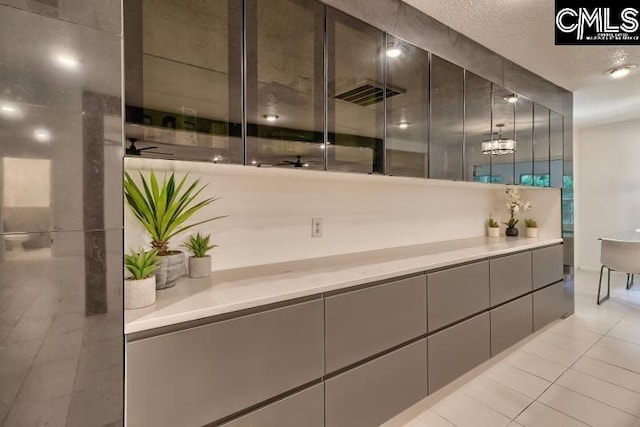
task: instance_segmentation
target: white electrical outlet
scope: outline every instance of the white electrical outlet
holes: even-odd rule
[[[321,238],[322,236],[322,218],[312,218],[312,224],[311,237],[314,238]]]

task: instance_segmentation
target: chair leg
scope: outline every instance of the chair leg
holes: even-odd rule
[[[627,284],[626,288],[627,290],[631,289],[631,288],[634,284],[634,275],[635,274],[631,273],[627,275]]]
[[[603,302],[609,298],[609,294],[601,299],[600,298],[603,271],[605,267],[606,266],[602,265],[600,272],[598,289],[597,300],[597,304],[599,305]],[[609,278],[610,276],[610,271],[608,268]]]

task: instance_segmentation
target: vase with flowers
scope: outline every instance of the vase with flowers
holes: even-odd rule
[[[506,190],[506,196],[507,200],[506,207],[509,214],[509,220],[503,223],[507,226],[506,231],[506,236],[518,236],[518,230],[516,227],[518,220],[516,217],[518,213],[531,210],[531,205],[529,201],[525,200],[516,187],[508,187]]]

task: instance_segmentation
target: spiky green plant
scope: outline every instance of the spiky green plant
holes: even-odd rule
[[[148,181],[141,172],[140,175],[142,189],[138,186],[128,173],[125,173],[124,188],[126,200],[135,216],[139,219],[151,236],[151,246],[158,251],[158,256],[166,256],[169,252],[168,245],[171,238],[193,227],[224,217],[220,216],[214,217],[188,225],[184,225],[191,216],[203,208],[209,205],[218,199],[217,197],[207,198],[201,201],[195,201],[207,185],[199,186],[199,179],[185,188],[186,179],[188,175],[184,176],[176,186],[174,172],[167,180],[166,175],[160,184],[152,171]]]
[[[157,250],[153,249],[148,251],[141,250],[137,252],[132,250],[129,255],[125,254],[125,266],[132,275],[132,278],[136,280],[146,279],[155,273],[160,263],[160,259],[158,256]]]
[[[205,257],[207,252],[212,249],[219,245],[209,245],[211,235],[202,236],[199,232],[197,234],[190,236],[189,240],[182,245],[192,251],[195,257]]]
[[[526,228],[537,228],[537,224],[535,220],[528,218],[524,220]]]
[[[489,218],[487,221],[487,226],[490,228],[499,228],[499,224],[498,223],[493,217],[489,217]]]

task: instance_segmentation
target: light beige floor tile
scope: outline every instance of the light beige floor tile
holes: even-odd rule
[[[504,359],[505,362],[517,368],[534,375],[549,381],[555,381],[567,368],[564,366],[524,351],[516,351]]]
[[[521,414],[516,418],[516,422],[520,423],[523,427],[585,427],[587,425],[556,410],[537,402],[535,402],[530,406]]]
[[[516,421],[512,421],[507,427],[525,427],[520,424],[515,422]]]
[[[638,321],[636,318],[630,319],[625,318],[614,327],[607,335],[621,340],[632,342],[636,344],[640,344],[640,329]]]
[[[528,373],[505,363],[500,363],[487,370],[482,376],[490,379],[502,385],[533,399],[537,398],[544,390],[550,386],[550,382]]]
[[[582,357],[576,364],[572,366],[572,369],[579,371],[611,383],[616,384],[626,389],[640,393],[640,374],[588,357]]]
[[[604,337],[599,342],[586,353],[586,356],[592,358],[606,362],[625,369],[630,370],[636,373],[640,373],[640,345],[631,343],[608,337]]]
[[[640,419],[610,406],[568,389],[557,385],[552,385],[538,400],[542,403],[565,414],[577,419],[593,427],[633,427],[640,426]]]
[[[473,399],[459,392],[452,395],[435,405],[432,410],[450,423],[458,427],[506,427],[511,421],[511,419]]]
[[[460,389],[461,392],[471,397],[487,406],[512,419],[525,409],[528,405],[532,403],[533,399],[487,378],[481,377],[475,379]]]
[[[561,365],[565,367],[571,366],[584,352],[577,350],[568,350],[558,347],[548,340],[537,340],[528,343],[521,347],[520,350]]]
[[[571,320],[573,318],[569,318],[561,321],[549,328],[549,332],[579,340],[592,345],[603,336],[601,334],[583,329],[577,328],[576,323]]]
[[[640,417],[640,394],[583,373],[570,369],[561,376],[555,383],[559,385],[599,401],[636,416]]]
[[[403,426],[404,427],[456,427],[447,421],[439,415],[433,411],[430,410],[423,413]]]

